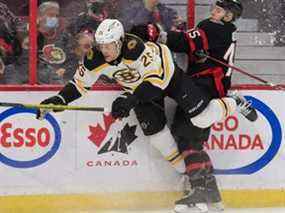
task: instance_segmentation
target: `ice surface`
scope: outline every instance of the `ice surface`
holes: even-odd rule
[[[247,208],[245,209],[227,209],[222,213],[285,213],[285,208]],[[173,213],[175,212],[171,209],[165,209],[161,210],[115,210],[97,211],[99,210],[93,211],[82,211],[78,213],[81,213],[122,213]],[[211,212],[210,212],[208,213],[213,213]],[[191,213],[190,211],[189,213]]]

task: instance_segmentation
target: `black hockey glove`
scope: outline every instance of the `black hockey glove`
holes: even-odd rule
[[[47,104],[62,105],[66,105],[66,104],[63,99],[64,98],[62,98],[58,96],[53,96],[51,97],[46,99],[39,104]],[[65,110],[56,110],[42,109],[38,109],[37,112],[36,118],[40,120],[43,120],[46,114],[51,111],[56,112],[60,112]]]
[[[134,95],[127,93],[129,94],[124,94],[124,95],[119,97],[113,101],[112,105],[112,109],[111,113],[114,119],[128,117],[131,109],[132,109],[137,105],[138,101],[137,97]]]
[[[130,33],[135,35],[139,37],[145,41],[149,41],[156,42],[158,39],[160,35],[160,31],[161,31],[158,25],[150,23],[149,24],[145,24],[135,25],[131,28]]]

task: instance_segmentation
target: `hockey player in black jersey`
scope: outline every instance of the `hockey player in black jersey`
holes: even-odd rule
[[[231,70],[205,57],[209,55],[226,63],[232,64],[234,56],[236,42],[233,38],[233,33],[237,30],[233,22],[241,16],[243,8],[240,0],[218,0],[212,9],[210,17],[198,23],[197,27],[186,32],[179,32],[175,31],[163,32],[158,26],[154,24],[134,26],[131,32],[141,37],[145,40],[165,43],[171,51],[186,53],[188,56],[188,66],[187,73],[199,89],[208,95],[210,99],[220,98],[225,97],[231,84]],[[206,128],[201,128],[189,121],[185,112],[182,108],[178,106],[174,118],[171,130],[178,144],[179,150],[184,153],[186,165],[186,170],[193,190],[184,198],[176,202],[175,212],[185,212],[189,207],[207,211],[208,207],[203,203],[208,203],[211,207],[215,207],[216,210],[223,209],[221,198],[213,172],[213,166],[210,158],[207,153],[203,150],[203,143],[208,140],[210,132],[210,127]],[[242,104],[245,102],[239,98],[241,97],[231,96],[236,98],[239,105],[237,109],[249,120],[254,122],[257,118],[257,112],[248,104]]]
[[[105,75],[117,81],[127,93],[114,100],[112,106],[112,114],[114,118],[121,118],[128,117],[130,110],[134,109],[137,118],[145,135],[149,137],[150,143],[159,150],[166,159],[181,173],[185,172],[185,167],[183,159],[179,153],[175,142],[166,125],[166,118],[164,110],[164,97],[168,96],[176,101],[177,103],[185,113],[185,118],[191,123],[200,128],[207,128],[216,122],[234,113],[237,107],[237,101],[231,97],[224,97],[220,99],[212,99],[203,91],[198,88],[190,77],[175,65],[171,56],[171,53],[167,46],[150,42],[144,42],[139,38],[130,34],[125,34],[122,24],[118,20],[112,19],[106,19],[101,23],[96,31],[95,36],[97,47],[92,49],[84,58],[83,63],[79,64],[78,68],[74,77],[58,94],[43,101],[42,104],[51,104],[60,105],[67,104],[79,98],[86,93],[101,75]],[[38,111],[38,118],[43,118],[45,113],[42,111]]]
[[[205,53],[227,63],[233,64],[236,43],[233,39],[233,33],[237,30],[233,22],[240,17],[243,9],[239,0],[219,0],[212,9],[210,18],[204,20],[199,23],[196,28],[192,29],[185,33],[173,32],[167,34],[167,44],[172,51],[177,52],[184,52],[188,54],[188,67],[187,74],[192,76],[193,80],[200,89],[209,94],[211,98],[225,97],[231,85],[231,70],[206,58]],[[210,133],[210,127],[203,129],[195,126],[185,120],[184,112],[178,107],[171,130],[178,144],[180,152],[185,153],[186,170],[193,190],[183,199],[176,201],[176,211],[179,212],[187,206],[193,206],[198,203],[210,203],[207,207],[222,210],[223,208],[221,196],[213,172],[213,166],[210,157],[203,149],[203,143],[208,140]],[[256,120],[256,113],[250,113],[253,117],[249,117],[252,121]],[[201,210],[206,209],[204,205],[198,204],[197,208]],[[242,114],[244,109],[241,109]]]

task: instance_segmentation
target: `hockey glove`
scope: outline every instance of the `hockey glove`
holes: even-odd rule
[[[135,95],[129,94],[124,94],[124,96],[121,96],[114,100],[112,104],[112,109],[111,113],[114,119],[128,117],[131,110],[132,109],[137,105],[138,101],[137,97]]]
[[[66,104],[63,99],[64,98],[62,98],[58,96],[53,96],[51,97],[46,99],[39,104],[47,104],[62,105],[66,105]],[[55,112],[60,112],[64,110],[58,110],[42,109],[38,109],[37,112],[36,118],[40,120],[43,120],[46,114],[52,111]]]
[[[197,49],[194,53],[194,55],[196,59],[197,62],[200,63],[204,63],[207,59],[208,54],[206,50],[202,49],[198,50]]]
[[[130,29],[130,33],[135,35],[141,38],[145,41],[149,41],[156,42],[158,41],[160,37],[162,32],[163,32],[162,28],[159,25],[150,23],[149,24],[145,24],[137,25],[133,26],[131,30]]]

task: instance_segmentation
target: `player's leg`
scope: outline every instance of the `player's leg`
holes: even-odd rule
[[[222,210],[223,207],[219,190],[217,185],[216,180],[213,174],[213,166],[211,160],[209,156],[203,149],[203,145],[206,140],[207,142],[210,132],[210,128],[202,129],[195,126],[187,121],[183,110],[178,108],[177,112],[176,112],[171,130],[177,143],[178,143],[179,150],[183,155],[185,160],[186,168],[186,174],[188,175],[191,186],[191,190],[180,200],[176,201],[175,210],[176,212],[193,211],[200,212],[207,211],[209,206],[219,207],[215,210]]]
[[[197,127],[204,128],[210,127],[214,123],[220,121],[224,119],[228,116],[234,114],[236,110],[240,112],[249,120],[254,122],[257,118],[257,114],[254,108],[252,108],[251,104],[246,101],[246,99],[241,96],[236,95],[220,98],[213,99],[205,92],[196,85],[192,78],[186,75],[181,78],[179,87],[173,87],[172,91],[170,91],[169,96],[173,98],[178,104],[185,113],[186,118]]]
[[[179,153],[176,142],[171,134],[169,129],[166,124],[166,118],[164,110],[164,103],[163,98],[157,102],[153,103],[148,103],[140,104],[135,107],[135,111],[136,115],[144,134],[149,137],[151,145],[155,147],[163,156],[179,173],[185,173],[185,165],[184,160],[181,154]]]

